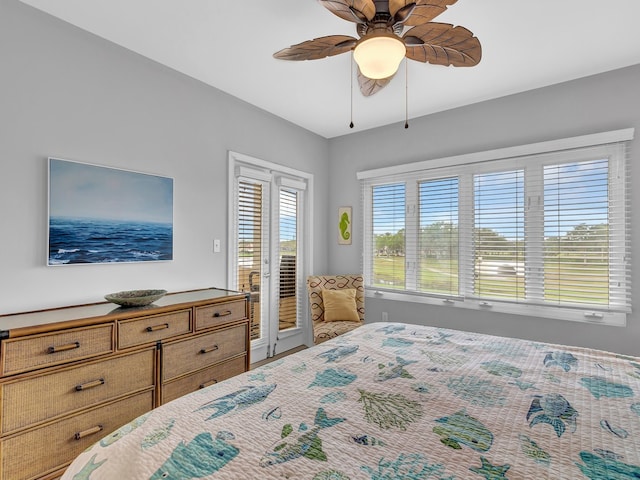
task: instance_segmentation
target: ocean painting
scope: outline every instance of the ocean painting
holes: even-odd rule
[[[49,214],[48,237],[48,265],[85,264],[160,261],[173,260],[173,179],[165,177],[57,159],[49,157]]]

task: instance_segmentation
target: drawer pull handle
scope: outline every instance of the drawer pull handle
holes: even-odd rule
[[[223,312],[215,312],[213,316],[217,318],[219,317],[228,316],[232,314],[232,312],[231,310],[227,310]]]
[[[202,348],[199,353],[202,354],[210,353],[219,349],[219,347],[217,344],[207,348]]]
[[[75,440],[79,440],[86,437],[100,432],[104,429],[102,425],[97,425],[93,427],[83,431],[75,433],[74,436]]]
[[[64,345],[58,346],[49,346],[47,349],[47,353],[50,354],[66,351],[72,350],[75,349],[80,348],[80,342],[77,341],[72,343]]]
[[[80,384],[76,385],[75,390],[77,391],[81,391],[100,386],[105,384],[105,382],[104,378],[100,378],[100,379],[85,383],[86,384]]]
[[[152,332],[170,328],[168,323],[165,323],[163,324],[152,326],[147,327],[146,330],[148,332]]]
[[[207,387],[215,384],[219,382],[215,379],[208,382],[204,383],[199,386],[199,389],[203,389]]]

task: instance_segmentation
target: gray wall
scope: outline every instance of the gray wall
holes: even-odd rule
[[[338,206],[353,205],[356,225],[362,219],[356,171],[610,130],[640,126],[640,65],[625,69],[412,120],[407,131],[400,124],[328,140],[322,138],[205,85],[69,25],[14,0],[0,0],[0,8],[0,244],[0,314],[101,300],[104,293],[129,288],[165,288],[172,290],[227,285],[227,155],[228,149],[315,174],[314,273],[337,273],[361,270],[361,231],[354,227],[352,246],[337,246],[335,217]],[[175,261],[149,264],[46,267],[46,157],[50,156],[174,177],[175,181]],[[583,345],[640,355],[640,314],[631,314],[626,328],[608,327],[521,316],[512,316],[367,298],[367,320],[376,321],[387,311],[391,320],[401,320],[553,342]],[[212,238],[223,239],[223,253],[212,254]],[[640,209],[632,212],[633,235],[637,235]],[[633,271],[638,273],[639,241],[633,251]],[[632,167],[633,183],[640,184],[640,171]],[[640,288],[634,273],[634,298]],[[632,145],[632,158],[638,149],[636,139]],[[638,204],[638,194],[633,192],[633,203]]]
[[[362,221],[359,184],[356,179],[357,171],[419,161],[625,128],[635,127],[636,131],[631,147],[632,169],[632,183],[640,186],[640,169],[634,168],[640,147],[640,64],[628,68],[456,109],[410,121],[408,131],[399,124],[337,138],[330,140],[331,180],[329,221],[335,223],[337,207],[344,205],[354,205],[354,225]],[[626,328],[603,326],[522,316],[512,316],[463,309],[366,298],[366,321],[379,321],[387,311],[390,321],[403,321],[545,341],[594,347],[629,354],[640,355],[640,315],[638,304],[628,319]],[[331,238],[329,245],[329,270],[333,273],[361,270],[361,231],[355,230],[352,246],[340,246]],[[640,241],[636,241],[632,251],[633,273],[633,298],[640,298]],[[635,207],[632,211],[632,236],[639,236],[640,209]],[[632,193],[632,205],[639,205],[640,193],[636,189]]]
[[[315,203],[322,206],[328,194],[327,140],[165,67],[83,31],[14,0],[0,0],[0,314],[102,300],[104,293],[134,288],[163,288],[177,290],[212,286],[227,287],[227,152],[231,150],[315,174]],[[48,156],[174,177],[174,261],[159,263],[46,267],[47,161]],[[327,244],[321,239],[315,240],[315,268],[326,269]],[[314,231],[326,231],[326,215],[315,215]],[[212,253],[213,238],[222,238],[222,253]]]

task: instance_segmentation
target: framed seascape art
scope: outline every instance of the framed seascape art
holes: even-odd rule
[[[173,179],[165,177],[53,158],[49,158],[49,186],[48,244],[47,265],[52,266],[74,264],[126,263],[131,262],[166,261],[173,259]]]
[[[351,237],[352,209],[351,207],[339,207],[338,212],[338,245],[351,245],[352,241]]]

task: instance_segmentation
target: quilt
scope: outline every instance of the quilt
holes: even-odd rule
[[[334,339],[170,402],[140,417],[108,435],[78,457],[63,475],[63,480],[138,479],[306,479],[310,480],[553,479],[631,480],[640,478],[640,359],[596,350],[528,341],[401,323],[370,323]]]

